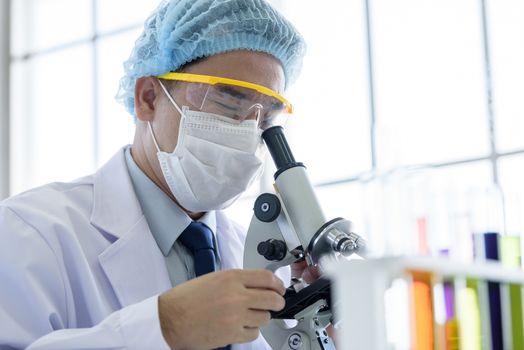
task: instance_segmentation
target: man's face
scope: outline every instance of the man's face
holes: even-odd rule
[[[209,75],[245,81],[261,85],[280,93],[283,92],[285,79],[281,63],[275,58],[268,54],[243,50],[216,55],[189,65],[182,71],[186,73]],[[180,115],[165,94],[159,94],[158,103],[155,110],[155,115],[152,124],[160,149],[167,152],[172,152],[177,144]],[[187,99],[186,91],[188,83],[176,82],[170,92],[175,101],[180,107],[185,106],[194,109]]]

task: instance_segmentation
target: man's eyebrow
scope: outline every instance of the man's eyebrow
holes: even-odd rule
[[[220,90],[219,91],[227,93],[235,97],[240,98],[246,98],[247,96],[246,94],[240,91],[240,90],[230,86],[223,85],[219,85],[216,87]]]

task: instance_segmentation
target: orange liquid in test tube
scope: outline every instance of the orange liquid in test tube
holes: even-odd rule
[[[415,272],[413,275],[412,290],[412,349],[423,350],[434,350],[434,332],[433,327],[434,323],[433,319],[432,298],[431,276],[428,274]]]

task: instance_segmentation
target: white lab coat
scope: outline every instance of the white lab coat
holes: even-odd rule
[[[95,174],[70,183],[54,183],[18,195],[0,204],[0,349],[121,349],[169,349],[161,334],[157,306],[158,295],[171,288],[164,258],[150,231],[133,189],[126,165],[123,148]],[[222,212],[217,212],[217,241],[223,269],[241,268],[245,232],[240,226],[228,220]],[[270,349],[264,339],[260,336],[255,342],[232,346],[236,350]]]

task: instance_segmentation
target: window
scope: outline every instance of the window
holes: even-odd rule
[[[485,100],[484,64],[481,23],[479,13],[480,2],[476,0],[455,1],[451,0],[400,0],[394,1],[376,0],[371,2],[372,39],[376,82],[375,97],[377,109],[377,153],[379,167],[384,169],[411,164],[443,162],[459,159],[471,158],[489,154],[488,130],[487,123],[488,117]]]
[[[307,40],[309,48],[301,78],[287,93],[297,112],[288,121],[287,135],[296,159],[305,163],[320,200],[328,217],[344,216],[355,222],[357,229],[376,242],[378,252],[417,252],[421,247],[418,219],[427,218],[427,240],[432,254],[449,246],[461,247],[466,244],[459,233],[485,229],[492,224],[475,219],[482,210],[474,207],[472,198],[487,198],[486,193],[500,185],[506,200],[506,225],[508,232],[522,232],[522,183],[524,164],[524,103],[521,97],[524,86],[524,6],[521,1],[467,0],[327,0],[323,2],[292,0],[272,0],[273,4],[295,24]],[[122,63],[128,56],[147,16],[157,5],[157,1],[91,0],[12,0],[12,90],[11,194],[51,181],[66,181],[92,172],[110,158],[122,146],[132,141],[134,130],[132,119],[114,99],[123,70]],[[271,191],[273,165],[269,160],[263,178],[226,212],[245,226],[249,225],[254,200],[260,191]],[[404,246],[401,235],[416,237]]]
[[[494,112],[496,117],[496,135],[497,145],[502,152],[524,149],[524,102],[522,95],[524,88],[524,20],[524,2],[516,0],[507,0],[505,1],[487,1],[489,12],[489,28],[492,59],[492,69],[494,89]]]

